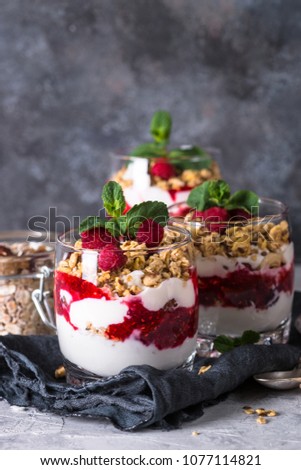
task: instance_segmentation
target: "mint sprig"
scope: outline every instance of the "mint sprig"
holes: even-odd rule
[[[169,143],[172,126],[172,118],[170,113],[164,110],[159,110],[153,114],[150,125],[150,133],[154,141],[141,144],[134,148],[130,153],[131,156],[142,157],[168,157],[173,165],[181,171],[188,169],[200,170],[209,168],[212,163],[212,158],[207,152],[200,147],[191,145],[187,145],[169,150],[167,147]],[[203,156],[201,160],[193,162],[180,158],[187,156]]]
[[[94,228],[106,227],[105,226],[105,220],[98,216],[89,216],[83,220],[80,224],[79,228],[79,232],[82,233],[90,230]]]
[[[114,181],[110,181],[104,185],[102,195],[103,204],[110,218],[95,216],[89,216],[81,222],[79,229],[79,234],[92,229],[103,228],[116,238],[125,236],[134,237],[140,224],[147,219],[153,219],[162,226],[166,225],[168,218],[168,211],[166,203],[155,201],[149,201],[143,202],[134,206],[125,214],[123,214],[126,206],[125,200],[121,186]]]
[[[223,335],[217,336],[214,341],[214,347],[218,352],[224,353],[232,350],[236,347],[248,344],[254,344],[258,342],[260,338],[260,334],[252,330],[247,330],[243,332],[242,337],[231,337]]]
[[[169,112],[162,110],[158,110],[153,116],[150,125],[150,132],[155,142],[161,144],[166,145],[169,141],[169,139],[172,127],[172,120],[171,116]]]
[[[227,210],[238,209],[243,209],[250,213],[251,213],[252,207],[257,206],[258,204],[259,199],[257,195],[257,194],[252,191],[244,190],[240,190],[236,192],[229,198],[225,207]]]
[[[243,190],[238,191],[231,195],[229,184],[222,180],[208,180],[191,191],[187,200],[187,204],[191,207],[199,211],[203,211],[212,207],[222,207],[228,210],[238,209],[242,209],[249,213],[253,212],[251,207],[258,206],[259,198],[253,191]]]
[[[177,168],[181,171],[188,169],[194,170],[209,169],[212,163],[212,159],[210,155],[198,146],[185,145],[174,149],[169,152],[168,157],[171,163]],[[202,157],[201,159],[197,158],[194,160],[191,158],[184,158],[186,157]]]
[[[203,211],[211,207],[219,206],[223,208],[228,201],[230,197],[230,186],[225,181],[221,180],[209,180],[198,186],[191,191],[188,198],[187,202],[189,206],[194,208],[199,211]]]
[[[172,158],[176,158],[184,156],[209,156],[207,152],[199,147],[198,146],[186,145],[181,146],[181,147],[173,149],[169,152],[169,157]]]
[[[146,219],[152,219],[164,227],[168,218],[168,210],[166,204],[162,202],[154,201],[146,201],[134,206],[125,214],[126,220],[126,229],[129,236],[134,236],[140,224]]]
[[[131,156],[144,157],[158,157],[167,156],[168,152],[167,153],[166,145],[168,144],[172,126],[172,121],[171,114],[164,110],[160,110],[155,112],[151,119],[150,128],[150,133],[153,138],[153,142],[144,143],[138,146],[131,151]]]
[[[105,230],[111,234],[111,235],[117,239],[125,233],[126,233],[127,229],[126,223],[126,219],[124,215],[122,215],[118,217],[112,217],[105,222],[105,227],[104,225]]]
[[[138,146],[131,152],[131,156],[144,157],[161,157],[165,155],[166,153],[166,149],[160,145],[156,144],[158,143],[151,142],[149,143],[142,144]]]
[[[126,202],[124,196],[121,186],[117,183],[113,181],[109,181],[103,188],[102,197],[104,207],[109,215],[113,217],[117,217],[122,215],[124,211],[126,206]]]

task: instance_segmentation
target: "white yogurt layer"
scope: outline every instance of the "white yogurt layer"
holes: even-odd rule
[[[180,202],[184,202],[187,200],[190,190],[178,191],[174,193],[174,197],[171,197],[170,193],[166,190],[164,190],[156,186],[151,186],[151,178],[148,172],[148,159],[144,158],[135,157],[128,166],[128,167],[124,175],[124,179],[132,180],[133,184],[129,187],[123,189],[126,201],[131,207],[142,202],[150,200],[155,201],[160,201],[166,203],[168,206]]]
[[[110,325],[123,322],[129,309],[124,301],[130,298],[140,298],[144,307],[149,310],[156,311],[164,307],[167,302],[173,299],[177,302],[178,306],[189,308],[195,304],[195,292],[192,280],[184,281],[173,277],[164,281],[157,287],[152,288],[146,287],[139,295],[111,300],[90,298],[72,302],[70,306],[70,322],[79,329],[75,330],[62,315],[56,315],[57,329],[61,351],[65,358],[80,367],[100,376],[107,376],[116,374],[126,366],[147,364],[163,370],[182,365],[194,351],[196,346],[196,337],[187,339],[178,347],[160,350],[153,345],[145,346],[138,338],[140,332],[133,332],[131,336],[124,341],[113,341],[102,336],[86,330],[87,325],[91,324],[94,329],[106,328]],[[67,292],[62,290],[60,294],[61,300],[69,305],[71,299]],[[134,278],[139,282],[139,276],[134,274]]]
[[[259,269],[260,265],[264,258],[264,257],[260,252],[253,259],[252,256],[231,258],[226,256],[218,255],[203,257],[199,252],[196,256],[196,262],[197,272],[199,277],[209,277],[213,276],[224,277],[229,273],[244,267],[244,263],[250,265],[252,270]],[[284,264],[290,265],[294,259],[294,250],[293,243],[282,245],[280,249]]]
[[[220,335],[241,336],[244,331],[249,330],[253,330],[262,333],[267,331],[274,330],[279,327],[281,323],[289,319],[291,314],[293,296],[289,293],[281,292],[277,301],[272,305],[266,309],[258,310],[252,306],[241,309],[233,307],[227,307],[215,306],[209,307],[199,306],[199,333],[202,335]]]

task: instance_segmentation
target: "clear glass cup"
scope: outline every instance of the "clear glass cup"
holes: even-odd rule
[[[185,229],[167,226],[165,230],[164,246],[148,248],[133,241],[127,241],[119,244],[125,257],[125,265],[117,271],[103,271],[98,266],[99,250],[83,249],[76,231],[63,234],[58,238],[56,251],[55,296],[56,327],[61,351],[64,356],[68,382],[76,384],[90,379],[115,375],[128,366],[145,364],[164,370],[176,367],[191,365],[196,351],[198,322],[198,299],[197,278],[194,260],[194,252],[190,235]]]
[[[111,175],[110,179],[117,182],[122,186],[127,204],[128,209],[133,206],[142,202],[151,200],[161,201],[169,205],[187,200],[188,195],[193,188],[210,179],[220,179],[221,175],[219,167],[216,160],[219,156],[219,151],[216,149],[206,149],[206,153],[202,156],[198,155],[190,156],[183,156],[165,159],[172,165],[171,173],[163,171],[162,176],[152,174],[154,166],[159,161],[160,157],[142,157],[123,155],[111,155]]]
[[[267,198],[261,198],[258,207],[250,218],[235,216],[228,221],[212,219],[205,221],[193,220],[193,210],[184,203],[171,206],[169,212],[175,223],[189,230],[192,235],[195,250],[199,292],[199,349],[205,353],[212,351],[214,338],[219,335],[225,335],[233,337],[241,336],[244,331],[251,330],[260,333],[261,342],[286,343],[288,338],[292,310],[294,275],[294,249],[288,217],[288,209],[282,202]]]
[[[13,334],[29,335],[34,334],[47,334],[52,333],[51,329],[43,323],[36,310],[32,295],[35,290],[40,287],[40,284],[43,279],[43,269],[54,269],[54,246],[48,242],[38,241],[32,242],[28,241],[28,237],[35,235],[37,241],[42,234],[25,231],[4,231],[0,233],[0,335]],[[49,278],[45,283],[45,287],[50,303],[53,296],[53,283]]]

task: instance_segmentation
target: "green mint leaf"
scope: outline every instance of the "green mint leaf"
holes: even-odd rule
[[[153,115],[150,126],[150,132],[155,142],[159,143],[164,144],[168,143],[172,126],[172,120],[171,116],[168,112],[163,110],[159,110]]]
[[[233,348],[240,346],[241,346],[241,337],[236,337],[232,338],[233,340]]]
[[[229,184],[222,180],[210,180],[208,185],[208,190],[211,207],[214,202],[216,206],[219,206],[224,207],[227,201],[229,200],[230,196],[230,188]]]
[[[195,188],[191,191],[187,200],[188,205],[198,210],[199,211],[203,211],[211,207],[219,206],[224,207],[229,199],[230,195],[230,189],[229,184],[222,180],[209,180]]]
[[[235,337],[233,338],[228,336],[222,335],[216,337],[214,341],[214,347],[218,352],[224,353],[230,351],[236,347],[243,345],[257,343],[260,338],[260,334],[252,330],[247,330],[243,332],[242,337]]]
[[[235,347],[233,338],[223,335],[219,335],[221,336],[217,336],[214,341],[214,348],[218,351],[222,353],[223,353],[227,352],[231,350]]]
[[[208,183],[210,182],[206,182],[201,185],[197,186],[196,188],[192,189],[188,196],[187,203],[189,206],[199,211],[202,211],[208,208],[209,195],[208,188]]]
[[[252,191],[244,190],[240,190],[236,192],[229,198],[229,199],[225,207],[228,210],[238,209],[242,209],[250,213],[251,213],[252,209],[252,207],[258,206],[259,202],[259,198],[256,193]]]
[[[147,201],[141,203],[134,206],[125,214],[126,220],[126,231],[129,236],[135,236],[137,230],[139,226],[144,220],[148,219],[152,219],[161,225],[165,226],[169,217],[168,212],[167,206],[165,203],[156,201]]]
[[[123,211],[125,210],[126,204],[125,200],[121,186],[117,183],[113,181],[110,181],[104,185],[103,189],[102,196],[104,207],[109,215],[113,217],[117,217],[122,215]]]
[[[123,231],[122,230],[122,226],[121,221],[123,216],[120,216],[122,217],[112,218],[107,220],[105,224],[105,228],[113,237],[118,238],[122,235]]]
[[[182,146],[182,147],[174,149],[169,152],[168,157],[173,165],[179,170],[183,171],[187,169],[198,170],[211,168],[212,160],[211,156],[199,147],[195,146]]]
[[[79,228],[79,232],[80,234],[94,228],[105,227],[105,225],[106,221],[103,219],[97,216],[89,216],[83,220],[80,224]]]
[[[202,157],[201,160],[195,159],[196,160],[182,158],[178,157],[174,158],[173,156],[173,158],[169,158],[170,162],[180,171],[182,172],[185,170],[197,170],[208,169],[210,168],[212,163],[212,159],[209,157]]]
[[[80,235],[84,232],[94,229],[100,228],[105,228],[111,235],[115,237],[119,237],[123,233],[121,228],[119,219],[111,218],[113,219],[104,219],[97,216],[89,216],[80,223],[79,230]]]
[[[249,344],[253,344],[258,342],[260,338],[260,334],[259,333],[252,330],[248,330],[244,331],[242,336],[241,337],[241,345]]]
[[[175,158],[183,156],[208,156],[209,158],[209,154],[204,150],[197,146],[185,145],[184,145],[179,148],[172,149],[169,153],[169,157],[171,158]]]
[[[148,143],[142,144],[133,149],[133,150],[130,154],[131,156],[142,157],[161,157],[166,155],[166,149],[162,146],[153,142],[152,143]]]

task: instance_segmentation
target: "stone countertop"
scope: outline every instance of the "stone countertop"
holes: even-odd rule
[[[131,433],[122,432],[116,429],[106,420],[87,419],[72,417],[65,418],[47,413],[42,413],[32,409],[25,410],[15,407],[11,407],[4,401],[0,402],[0,449],[63,450],[201,450],[207,449],[230,450],[268,450],[301,449],[301,428],[300,424],[301,410],[301,392],[299,388],[289,391],[275,391],[262,387],[251,380],[235,392],[230,394],[225,401],[206,409],[204,414],[200,419],[185,425],[179,430],[164,432],[157,430],[147,430]],[[260,407],[268,409],[275,409],[280,415],[268,419],[266,426],[256,423],[257,416],[245,414],[242,409],[246,404],[255,408]],[[195,437],[194,430],[199,433]]]
[[[167,432],[151,429],[130,433],[117,430],[107,419],[90,419],[58,416],[50,413],[43,413],[32,408],[24,409],[8,405],[6,401],[0,401],[0,449],[61,450],[192,450],[244,450],[301,450],[301,392],[299,388],[286,391],[278,391],[265,388],[251,379],[229,395],[226,400],[205,409],[204,415],[199,419],[184,425],[181,429]],[[246,404],[254,408],[275,409],[279,414],[275,417],[269,418],[266,425],[257,424],[255,415],[246,415],[242,409]],[[295,288],[301,290],[301,265],[296,268]]]

